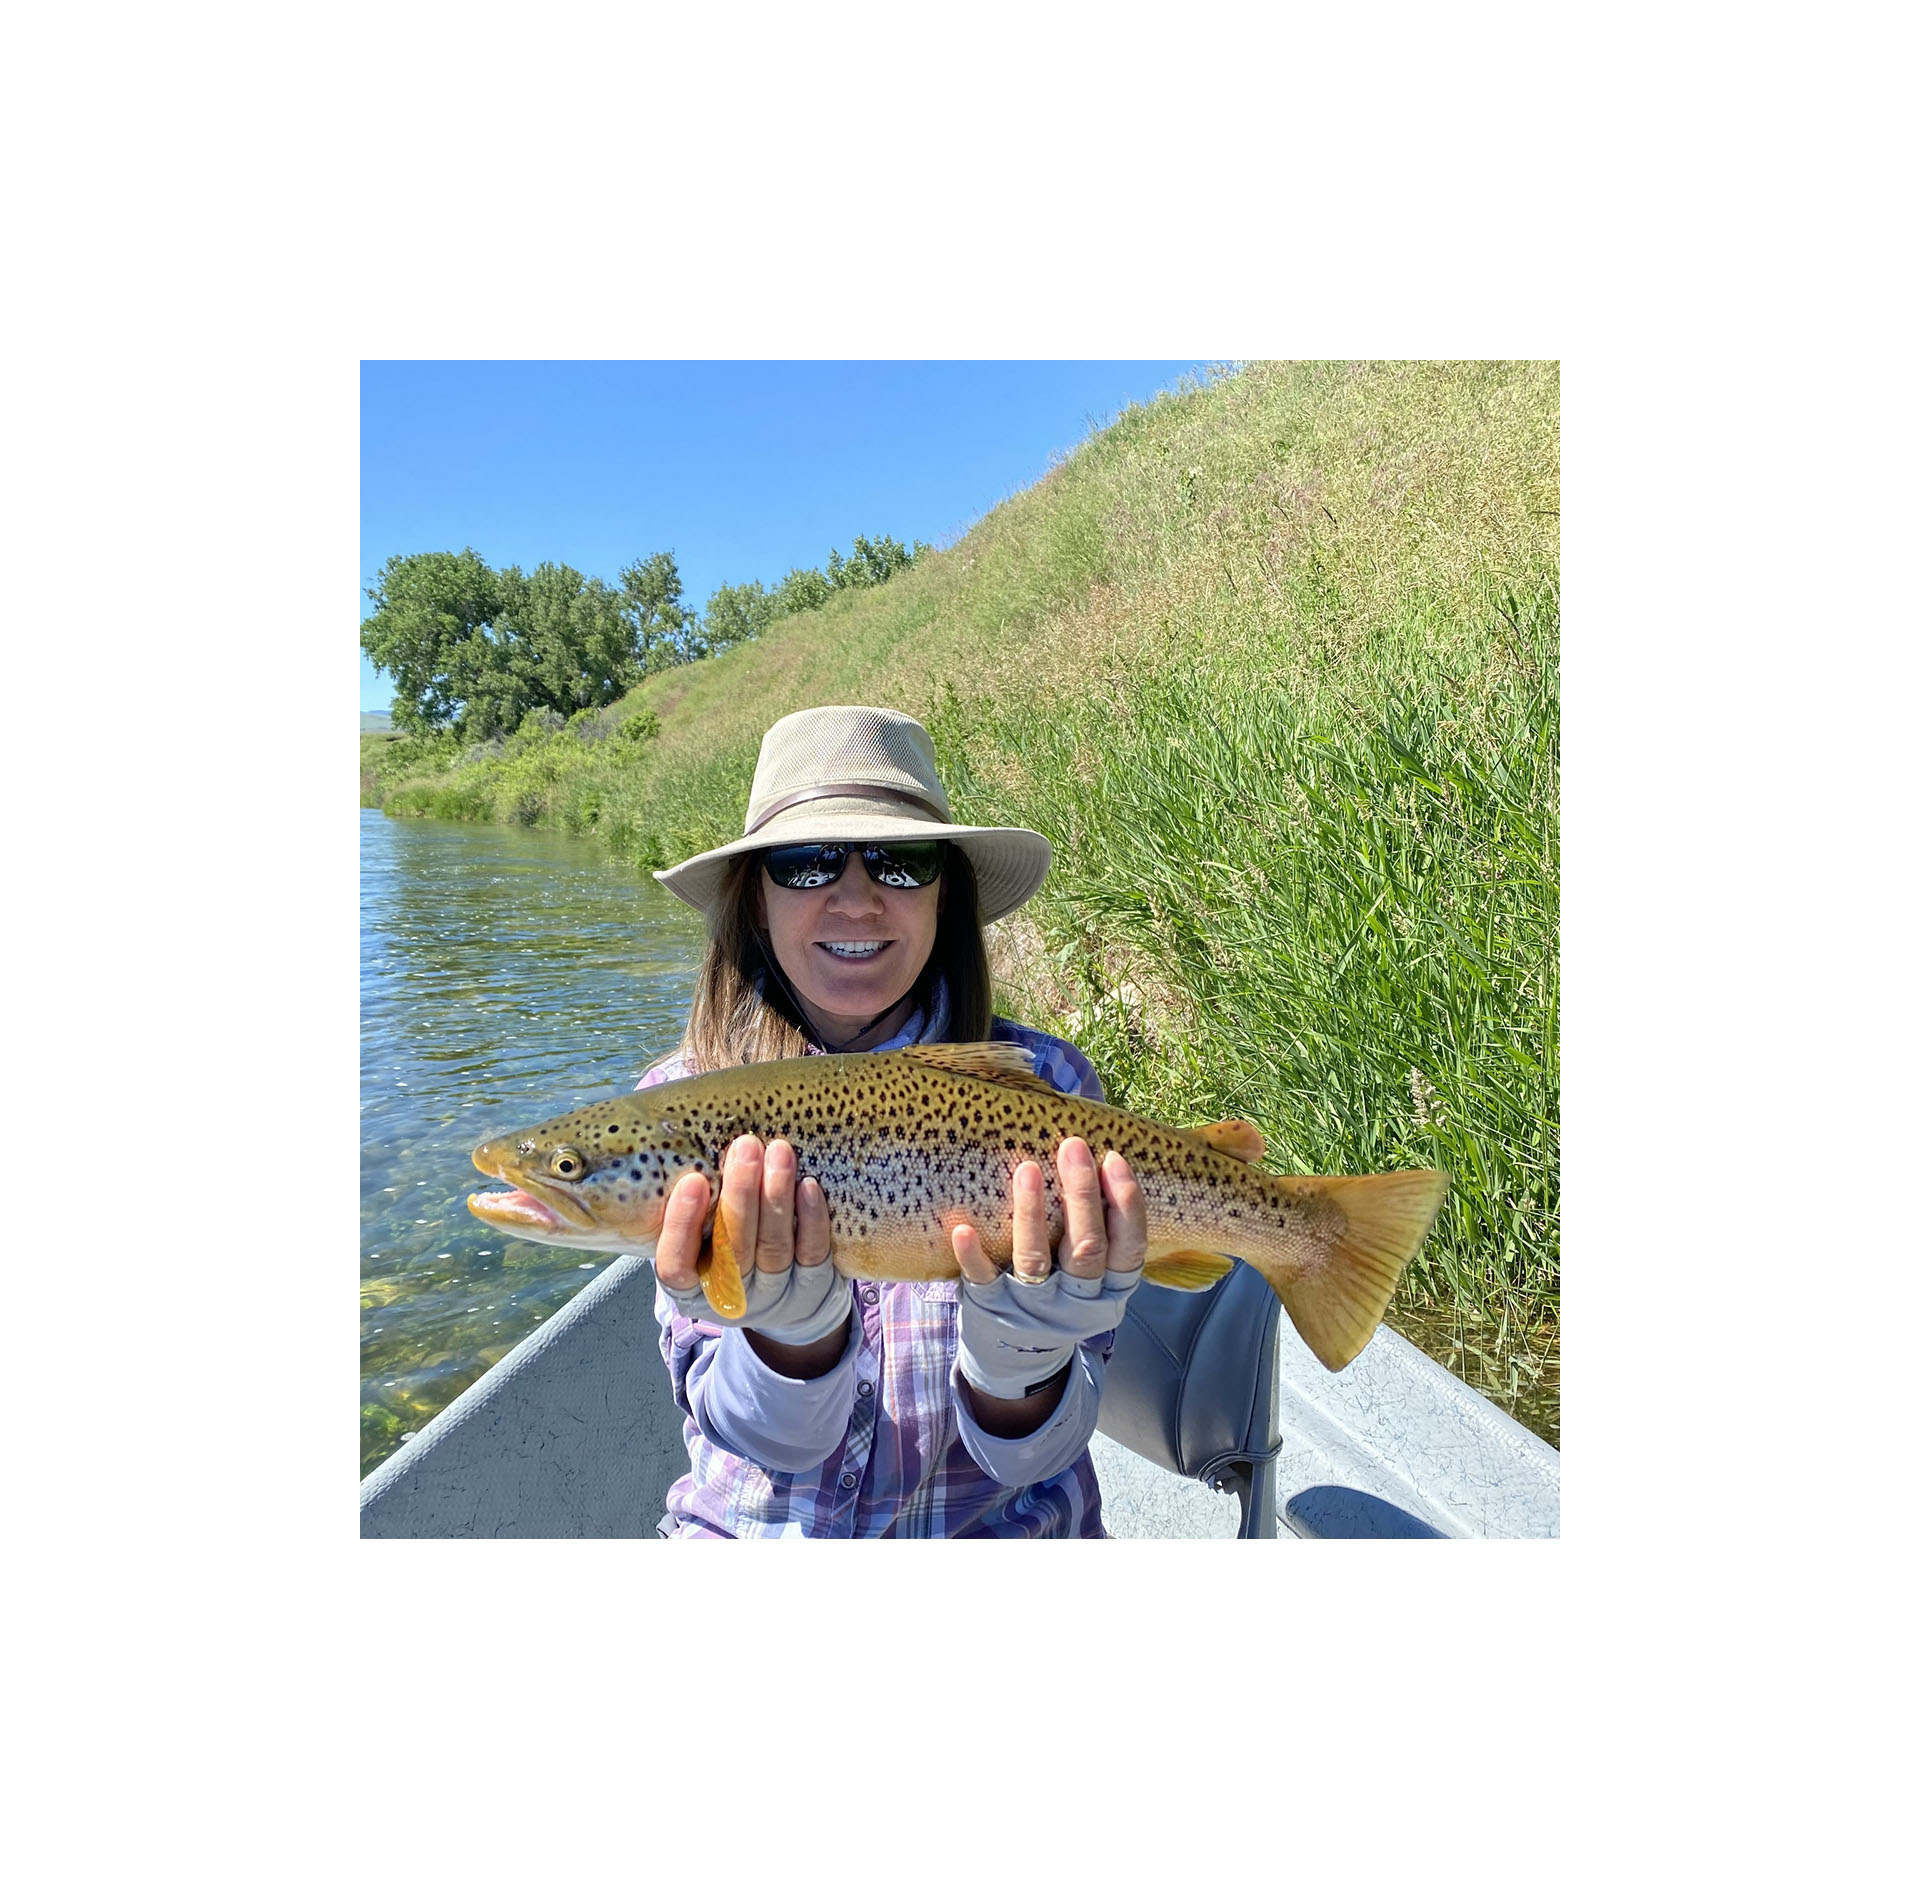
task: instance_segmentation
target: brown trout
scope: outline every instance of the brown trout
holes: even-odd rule
[[[689,1170],[706,1176],[716,1194],[699,1264],[703,1290],[717,1312],[736,1317],[746,1309],[743,1279],[718,1210],[718,1180],[727,1145],[743,1133],[792,1143],[800,1176],[819,1179],[830,1214],[834,1265],[848,1279],[925,1281],[960,1277],[948,1234],[957,1223],[974,1226],[987,1256],[1004,1269],[1012,1257],[1011,1176],[1022,1160],[1036,1161],[1044,1174],[1050,1246],[1057,1248],[1065,1225],[1053,1169],[1058,1145],[1071,1134],[1086,1140],[1095,1158],[1117,1149],[1135,1172],[1148,1213],[1147,1281],[1194,1291],[1212,1284],[1243,1257],[1267,1280],[1320,1362],[1337,1372],[1364,1348],[1437,1213],[1448,1176],[1426,1171],[1355,1177],[1285,1177],[1257,1168],[1264,1137],[1243,1120],[1185,1131],[1055,1089],[1033,1075],[1030,1051],[1009,1043],[925,1045],[883,1054],[826,1055],[737,1067],[629,1093],[481,1144],[472,1163],[512,1191],[470,1195],[471,1212],[516,1237],[596,1251],[652,1252],[671,1188]]]

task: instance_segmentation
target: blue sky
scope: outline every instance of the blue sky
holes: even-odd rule
[[[685,602],[697,611],[721,582],[777,581],[793,566],[824,566],[830,546],[848,554],[856,533],[945,544],[1123,408],[1172,386],[1201,362],[368,362],[361,369],[361,590],[391,555],[473,547],[493,567],[561,562],[616,584],[619,568],[660,549],[676,553]],[[361,653],[361,708],[385,711],[391,692]],[[371,609],[361,591],[353,626]]]

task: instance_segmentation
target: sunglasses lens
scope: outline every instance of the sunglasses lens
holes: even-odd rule
[[[863,854],[869,873],[876,882],[893,887],[918,888],[933,882],[940,875],[944,854],[944,840],[922,842],[899,841],[882,846],[868,846]]]
[[[768,874],[777,885],[791,889],[817,888],[836,881],[844,869],[847,854],[844,846],[808,844],[770,849],[763,860]]]

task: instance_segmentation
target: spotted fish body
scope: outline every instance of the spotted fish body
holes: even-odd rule
[[[819,1179],[830,1215],[835,1266],[850,1279],[927,1281],[960,1277],[949,1235],[957,1224],[974,1226],[988,1259],[1004,1267],[1012,1257],[1011,1181],[1016,1166],[1031,1159],[1043,1173],[1050,1246],[1065,1232],[1054,1157],[1069,1135],[1125,1156],[1138,1180],[1148,1218],[1148,1280],[1192,1289],[1212,1283],[1242,1257],[1263,1273],[1321,1359],[1337,1370],[1366,1343],[1437,1209],[1446,1177],[1425,1172],[1331,1180],[1276,1176],[1252,1165],[1262,1138],[1243,1121],[1188,1132],[1060,1091],[1033,1077],[1029,1052],[1012,1044],[929,1045],[885,1054],[820,1056],[727,1069],[646,1089],[571,1112],[476,1148],[473,1164],[517,1191],[469,1198],[476,1215],[523,1237],[594,1250],[649,1251],[659,1235],[667,1196],[683,1173],[699,1172],[716,1185],[728,1144],[743,1133],[792,1143],[801,1175]],[[703,1276],[732,1257],[721,1232],[702,1255]]]

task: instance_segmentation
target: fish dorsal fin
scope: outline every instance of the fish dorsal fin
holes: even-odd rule
[[[1182,1131],[1207,1146],[1248,1164],[1256,1163],[1264,1156],[1265,1140],[1259,1129],[1247,1121],[1234,1119]]]
[[[1046,1092],[1058,1092],[1051,1084],[1033,1073],[1033,1052],[1019,1044],[1007,1042],[910,1045],[895,1052],[929,1066],[945,1069],[997,1084]]]

